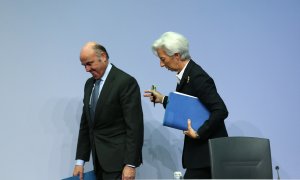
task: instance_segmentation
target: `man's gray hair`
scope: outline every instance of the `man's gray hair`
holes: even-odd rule
[[[100,59],[101,55],[101,53],[105,53],[107,57],[108,60],[109,58],[109,56],[107,52],[105,47],[97,43],[95,43],[93,47],[94,50],[98,58]]]
[[[168,56],[172,56],[176,53],[178,53],[181,55],[181,59],[191,59],[191,57],[189,53],[189,43],[187,39],[182,35],[178,33],[174,32],[164,32],[166,33],[162,34],[160,38],[155,41],[154,42],[152,46],[152,51],[157,57],[157,49],[161,48],[162,49],[165,51]]]

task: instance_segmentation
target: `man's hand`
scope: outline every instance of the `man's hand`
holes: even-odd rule
[[[183,133],[188,136],[195,139],[198,138],[198,135],[196,131],[192,128],[191,124],[191,120],[189,118],[188,120],[187,124],[188,122],[188,127],[187,131],[184,131]]]
[[[73,176],[79,176],[80,180],[83,180],[83,176],[84,168],[82,165],[75,165],[73,173]]]
[[[125,165],[123,169],[122,176],[122,180],[133,180],[135,179],[136,169],[133,167],[132,167]]]
[[[153,102],[155,101],[155,103],[162,103],[160,104],[164,103],[162,102],[164,95],[163,95],[157,91],[155,90],[145,90],[144,93],[145,91],[144,97],[149,97],[150,101]]]

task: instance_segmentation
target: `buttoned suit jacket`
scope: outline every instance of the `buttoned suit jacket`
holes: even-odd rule
[[[176,86],[176,91],[197,97],[206,107],[211,113],[209,117],[200,128],[195,130],[199,134],[199,139],[195,139],[185,136],[182,159],[182,163],[184,168],[192,168],[190,169],[208,167],[210,166],[209,148],[208,145],[208,139],[220,137],[224,137],[228,136],[224,121],[228,114],[227,108],[218,93],[214,82],[212,78],[197,64],[192,60],[190,60],[185,70],[179,85]],[[166,108],[168,100],[168,97],[165,97],[163,104]]]
[[[103,169],[108,172],[112,172],[121,171],[126,164],[133,165],[137,167],[142,163],[143,130],[143,115],[142,111],[140,89],[136,80],[131,76],[112,65],[111,71],[109,73],[101,91],[96,107],[94,120],[90,115],[90,98],[94,85],[95,81],[94,77],[87,79],[84,90],[83,108],[77,146],[76,159],[81,159],[85,161],[89,161],[90,154],[92,151],[94,166],[97,159]]]

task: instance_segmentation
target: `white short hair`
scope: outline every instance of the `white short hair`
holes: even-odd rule
[[[152,51],[157,57],[157,49],[160,48],[164,50],[168,55],[169,56],[173,56],[175,53],[179,53],[181,55],[181,59],[191,59],[191,57],[189,53],[189,43],[187,39],[182,35],[178,33],[174,32],[164,32],[166,33],[162,34],[160,38],[155,41],[154,42],[152,46]]]

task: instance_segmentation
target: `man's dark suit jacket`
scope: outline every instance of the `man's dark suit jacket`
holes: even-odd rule
[[[87,79],[84,90],[83,109],[80,126],[77,148],[76,159],[80,159],[85,161],[89,161],[90,154],[92,150],[94,165],[95,163],[96,157],[101,166],[105,171],[110,172],[122,171],[124,165],[128,164],[138,167],[142,162],[143,128],[143,115],[142,111],[140,89],[137,82],[134,78],[117,68],[113,65],[104,84],[97,103],[94,120],[91,119],[89,103],[91,94],[95,81],[94,77]]]
[[[199,136],[199,139],[193,139],[185,135],[183,154],[182,159],[183,167],[191,169],[198,168],[209,167],[210,165],[209,149],[208,144],[208,139],[220,137],[224,137],[228,136],[224,121],[228,114],[227,108],[218,93],[216,87],[212,78],[198,65],[192,60],[190,60],[185,70],[182,78],[179,85],[177,85],[176,91],[198,97],[203,104],[207,107],[211,114],[208,120],[197,130],[196,130]],[[166,107],[168,101],[168,97],[165,97],[163,105]]]

